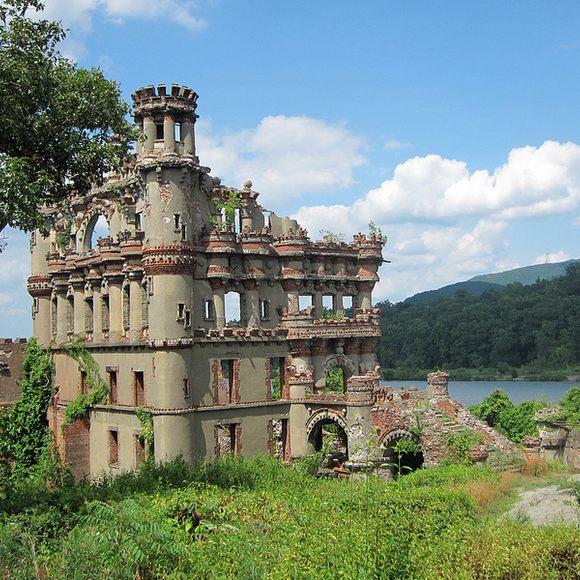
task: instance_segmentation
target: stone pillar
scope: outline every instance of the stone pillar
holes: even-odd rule
[[[427,374],[427,395],[429,399],[435,398],[438,399],[449,398],[448,385],[449,375],[442,371]]]
[[[357,283],[358,295],[358,307],[362,309],[368,309],[372,308],[372,284],[367,282]]]
[[[109,278],[109,306],[110,316],[109,339],[111,342],[120,341],[123,333],[122,318],[122,278]]]
[[[93,342],[103,342],[102,316],[101,289],[101,280],[99,279],[93,282]]]
[[[260,326],[259,296],[256,281],[252,280],[244,281],[246,304],[246,322],[247,326]]]
[[[82,335],[85,331],[85,309],[86,305],[85,303],[84,286],[81,281],[74,281],[73,286],[74,292],[73,296],[74,302],[74,307],[73,330],[76,335]]]
[[[66,296],[66,286],[61,286],[56,289],[57,305],[57,325],[56,342],[64,342],[67,338],[67,308],[68,306]]]
[[[377,338],[364,338],[361,340],[360,355],[360,371],[363,373],[374,371],[376,364],[376,354]]]
[[[348,389],[348,397],[349,405],[347,415],[347,432],[348,442],[349,462],[359,466],[369,461],[372,457],[374,450],[370,448],[369,444],[371,429],[371,410],[373,405],[372,394],[374,384],[378,385],[378,377],[369,379],[361,377],[354,377],[349,380]]]
[[[175,126],[174,121],[172,116],[167,113],[164,117],[164,149],[166,153],[175,153]]]
[[[336,314],[340,316],[344,316],[343,296],[343,292],[341,291],[337,291],[333,298],[333,309]]]
[[[156,138],[156,126],[153,117],[144,117],[143,122],[143,130],[145,135],[145,139],[143,143],[143,154],[153,153],[154,145]]]
[[[346,339],[344,350],[345,355],[349,357],[352,361],[354,365],[355,370],[354,374],[357,375],[360,373],[360,343],[359,339],[354,338]]]
[[[216,324],[217,328],[223,328],[225,325],[225,297],[223,287],[219,286],[219,287],[216,286],[213,290],[213,298],[215,314]]]
[[[143,331],[142,320],[142,303],[141,280],[137,273],[132,273],[129,275],[130,293],[130,315],[129,326],[130,324],[129,337],[130,341],[138,341],[142,340]]]
[[[324,339],[314,339],[312,342],[312,350],[311,348],[313,371],[314,387],[316,392],[323,391],[325,386],[325,379],[324,362],[326,351],[326,345]]]
[[[195,155],[195,140],[194,125],[191,121],[187,121],[183,120],[181,126],[181,133],[183,144],[183,153],[186,155]]]
[[[322,317],[323,313],[323,296],[322,291],[316,289],[314,296],[314,303],[315,307],[314,318],[318,319]]]
[[[295,313],[299,311],[299,288],[298,283],[294,280],[283,280],[282,283],[283,288],[287,294],[287,310],[289,314]]]

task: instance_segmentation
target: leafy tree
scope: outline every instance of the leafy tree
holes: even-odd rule
[[[565,413],[565,419],[572,423],[580,423],[580,387],[572,387],[567,392],[561,403]]]
[[[326,376],[325,387],[325,392],[329,392],[344,393],[344,379],[343,370],[339,367],[334,367],[328,371]]]
[[[101,183],[107,171],[118,164],[137,134],[125,117],[129,106],[121,100],[118,85],[106,79],[98,68],[89,70],[78,67],[59,52],[58,43],[66,36],[61,24],[29,14],[44,9],[41,0],[0,0],[0,127],[0,231],[8,224],[28,231],[37,227],[46,228],[50,221],[50,213],[47,208],[64,199],[73,191],[82,194],[88,192],[93,182]]]
[[[504,412],[509,411],[514,407],[509,397],[506,392],[496,388],[482,403],[471,407],[470,410],[473,414],[493,427],[498,423],[500,417]]]

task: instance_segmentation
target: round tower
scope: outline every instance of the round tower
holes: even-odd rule
[[[149,337],[154,340],[176,339],[190,336],[193,317],[193,274],[195,259],[192,235],[201,228],[203,208],[207,216],[207,200],[200,187],[200,174],[208,171],[200,167],[195,152],[194,126],[196,118],[197,94],[187,87],[172,85],[169,92],[164,84],[138,89],[133,95],[135,121],[142,128],[144,136],[137,150],[137,165],[145,186],[141,222],[144,233],[143,264],[148,281],[149,307]]]
[[[31,233],[30,244],[32,262],[31,267],[31,275],[28,279],[27,289],[32,299],[33,333],[41,346],[49,346],[51,339],[51,297],[52,289],[48,272],[48,263],[47,256],[51,249],[50,241],[48,237],[44,237],[38,229]]]

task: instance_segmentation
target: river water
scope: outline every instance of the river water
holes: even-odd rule
[[[544,399],[548,402],[559,402],[571,386],[580,386],[580,381],[572,382],[503,381],[449,381],[449,396],[467,406],[480,403],[484,399],[495,389],[501,389],[508,394],[513,403],[519,403],[523,401],[535,399]],[[381,380],[381,386],[390,386],[396,389],[401,387],[408,388],[415,385],[418,389],[426,389],[426,382],[421,381]]]

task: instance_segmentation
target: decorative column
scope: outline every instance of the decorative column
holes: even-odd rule
[[[67,287],[66,285],[58,285],[55,289],[57,300],[57,323],[56,342],[63,342],[67,340],[67,301],[66,297]]]
[[[145,134],[145,140],[142,147],[143,149],[143,154],[146,155],[153,152],[155,140],[156,140],[156,125],[152,116],[145,116],[143,119],[143,130]]]
[[[344,354],[350,358],[354,364],[355,370],[354,374],[359,376],[360,372],[360,343],[359,339],[355,338],[349,338],[345,340]]]
[[[101,278],[92,280],[93,300],[93,342],[103,342],[102,310],[101,291]]]
[[[175,127],[174,120],[171,115],[166,113],[164,117],[163,126],[164,124],[164,145],[165,153],[175,153],[175,133],[174,135]]]
[[[369,282],[357,282],[358,298],[358,308],[364,309],[368,309],[372,308],[372,295],[373,283]]]
[[[260,326],[259,297],[257,283],[255,280],[245,280],[243,283],[246,292],[247,318],[246,322],[247,326],[254,327]]]
[[[312,346],[311,350],[313,370],[314,388],[316,392],[324,391],[325,383],[325,377],[324,362],[326,351],[326,345],[323,339],[317,338],[312,341]]]
[[[110,342],[116,342],[120,341],[123,333],[122,320],[122,283],[123,279],[121,274],[109,277],[109,307],[110,315],[109,338]]]
[[[81,278],[76,278],[70,281],[73,287],[74,312],[73,329],[75,335],[82,335],[85,331],[85,302],[84,283]]]
[[[210,281],[212,289],[216,323],[216,328],[223,328],[225,325],[225,298],[223,286],[221,280],[216,280],[214,279]]]
[[[360,364],[361,374],[368,372],[374,371],[376,366],[376,350],[378,339],[376,338],[364,338],[361,340],[360,355]]]
[[[333,309],[336,314],[343,317],[344,313],[343,298],[343,293],[342,288],[341,290],[337,290],[337,291],[333,298]]]
[[[142,303],[141,280],[141,274],[136,272],[131,272],[129,275],[130,318],[129,323],[130,327],[129,334],[129,341],[138,341],[142,340],[143,331],[142,318]]]
[[[294,280],[288,279],[282,281],[282,286],[287,294],[287,310],[289,314],[295,313],[299,311],[299,288],[298,283]]]

